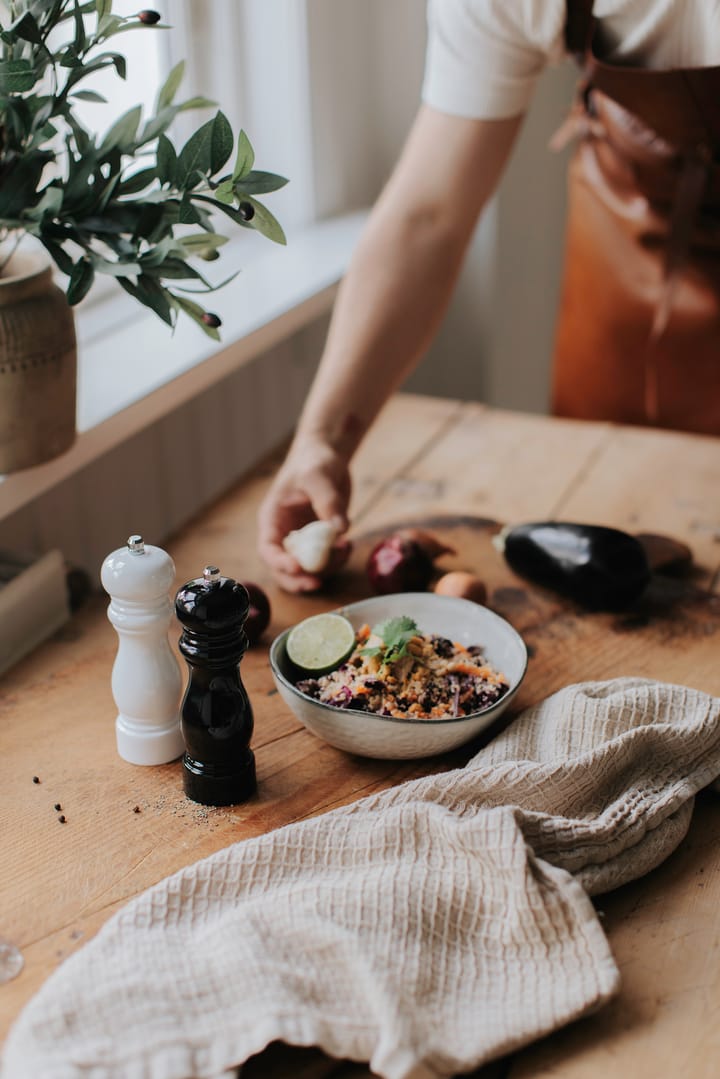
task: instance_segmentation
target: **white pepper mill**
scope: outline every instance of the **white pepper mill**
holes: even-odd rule
[[[125,546],[111,553],[102,564],[101,582],[111,599],[108,609],[108,617],[118,633],[119,646],[112,673],[112,691],[118,710],[116,721],[117,748],[121,757],[132,764],[155,765],[166,763],[182,756],[184,746],[179,720],[179,703],[182,690],[181,671],[168,641],[168,630],[173,610],[169,592],[175,576],[175,566],[169,555],[160,548],[145,543],[140,535],[131,535]]]

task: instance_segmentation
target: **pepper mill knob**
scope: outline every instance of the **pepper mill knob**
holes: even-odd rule
[[[177,592],[175,604],[176,614],[184,628],[178,645],[189,667],[189,679],[181,708],[181,728],[185,744],[183,760],[183,780],[185,793],[191,800],[207,805],[231,805],[247,800],[256,790],[255,760],[249,744],[253,729],[252,709],[240,676],[239,665],[248,645],[244,627],[249,608],[249,598],[244,586],[222,575],[216,566],[206,566],[200,578],[190,581]]]
[[[112,691],[118,710],[115,727],[118,753],[129,763],[144,765],[164,764],[179,757],[184,751],[179,719],[179,701],[182,689],[181,672],[168,640],[168,630],[172,614],[169,590],[175,577],[175,566],[169,555],[161,548],[144,543],[142,536],[132,535],[124,546],[112,552],[103,562],[100,581],[111,598],[107,615],[118,633],[119,645],[112,673]]]

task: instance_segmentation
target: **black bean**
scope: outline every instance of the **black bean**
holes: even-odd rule
[[[454,647],[451,640],[438,636],[433,636],[432,641],[436,654],[442,658],[448,658],[454,654]]]

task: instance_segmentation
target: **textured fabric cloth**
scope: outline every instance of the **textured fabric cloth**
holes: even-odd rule
[[[588,894],[616,887],[650,870],[673,850],[688,829],[694,794],[720,776],[720,700],[686,688],[633,678],[571,686],[527,711],[462,769],[413,781],[317,818],[236,844],[168,878],[130,903],[48,980],[17,1021],[6,1046],[2,1079],[216,1079],[274,1040],[321,1047],[334,1056],[368,1061],[384,1079],[434,1079],[470,1070],[602,1005],[618,988],[619,975]]]
[[[567,0],[428,0],[428,39],[422,100],[441,111],[472,118],[497,119],[518,115],[528,109],[538,77],[546,65],[563,57]],[[610,63],[659,69],[696,67],[720,64],[720,0],[595,0],[594,12],[598,20],[603,57]]]

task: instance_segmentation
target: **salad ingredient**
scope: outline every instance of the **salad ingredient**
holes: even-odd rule
[[[508,681],[487,662],[479,645],[466,646],[435,634],[422,634],[411,618],[401,617],[380,624],[372,629],[365,625],[356,633],[356,646],[343,663],[323,676],[298,680],[295,687],[307,696],[335,707],[409,720],[446,720],[464,717],[489,707],[502,697],[509,689]]]
[[[650,570],[646,553],[638,539],[618,529],[600,526],[549,521],[530,523],[504,529],[493,539],[493,543],[504,555],[508,563],[515,572],[533,582],[562,594],[591,609],[606,610],[619,610],[635,602],[643,593],[650,579]]]
[[[322,613],[306,619],[295,626],[288,635],[286,643],[287,655],[291,662],[303,672],[319,675],[324,674],[342,664],[354,650],[356,642],[354,629],[348,619],[336,613]]]
[[[371,586],[376,593],[387,594],[395,592],[424,591],[428,586],[435,571],[434,559],[445,553],[454,553],[453,549],[442,543],[428,533],[413,528],[392,533],[378,542],[371,551],[366,564],[366,571]]]
[[[388,665],[397,661],[407,654],[410,641],[420,633],[415,621],[406,615],[380,622],[373,630],[373,636],[380,638],[380,644],[366,647],[361,651],[361,655],[380,656],[382,665]]]
[[[485,583],[478,576],[466,571],[452,571],[443,575],[435,584],[434,590],[437,594],[467,599],[482,605],[487,601],[487,591]]]
[[[283,546],[297,561],[303,570],[309,573],[320,573],[327,567],[334,542],[338,534],[336,527],[328,521],[317,520],[309,523],[302,528],[288,532],[283,541]]]
[[[269,599],[261,587],[251,582],[243,581],[242,584],[248,593],[250,604],[248,615],[244,628],[250,645],[257,643],[270,622],[271,610]]]

